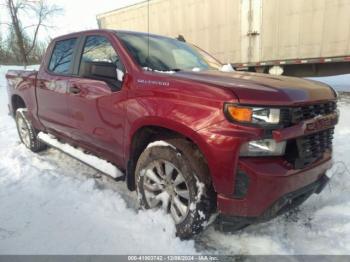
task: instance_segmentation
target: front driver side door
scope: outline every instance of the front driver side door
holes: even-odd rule
[[[85,37],[82,48],[82,52],[78,68],[78,76],[70,80],[69,88],[68,102],[75,128],[74,139],[78,141],[87,149],[92,151],[109,160],[114,162],[118,165],[123,165],[123,136],[125,113],[124,102],[127,97],[126,90],[123,89],[123,83],[117,79],[116,68],[124,72],[124,68],[117,53],[111,43],[106,36],[98,35],[90,35]],[[91,68],[95,66],[99,68],[114,69],[110,72],[115,73],[115,77],[110,77],[91,75]]]

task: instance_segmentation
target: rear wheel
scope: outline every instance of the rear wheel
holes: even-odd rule
[[[46,145],[39,140],[37,138],[37,132],[33,126],[31,124],[27,117],[27,109],[23,108],[20,108],[16,110],[16,121],[17,129],[21,142],[29,149],[34,152],[38,152],[43,150],[46,149]]]
[[[179,139],[174,139],[166,141],[170,146],[157,145],[147,148],[141,155],[138,161],[136,169],[137,186],[141,206],[146,209],[161,209],[170,214],[174,221],[176,227],[177,235],[182,238],[188,238],[200,232],[204,229],[215,206],[215,199],[211,185],[208,169],[200,156],[191,143],[187,141]]]

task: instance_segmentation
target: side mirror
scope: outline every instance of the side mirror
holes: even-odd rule
[[[104,81],[105,82],[110,86],[112,90],[118,90],[121,88],[124,75],[123,71],[118,69],[116,65],[112,63],[108,62],[98,61],[100,62],[90,61],[83,61],[81,64],[80,72],[80,76],[87,78]]]
[[[90,72],[92,77],[98,77],[111,79],[115,79],[117,78],[116,71],[116,67],[114,64],[107,62],[92,62],[91,65],[91,72]]]
[[[81,63],[80,75],[87,78],[100,79],[117,80],[122,81],[120,80],[123,76],[123,72],[117,68],[115,64],[107,62],[106,62],[85,61]],[[117,72],[120,71],[119,73]]]

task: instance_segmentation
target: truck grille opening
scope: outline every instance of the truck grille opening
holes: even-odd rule
[[[311,119],[319,115],[325,115],[330,114],[336,111],[337,105],[335,101],[331,101],[329,102],[323,103],[304,106],[292,108],[285,108],[281,110],[281,121],[283,125],[285,127],[293,125],[305,120]]]
[[[325,152],[329,151],[330,152],[332,148],[332,143],[334,131],[334,127],[314,134],[308,135],[303,137],[288,141],[287,145],[285,158],[289,162],[294,166],[294,169],[300,169],[322,158]]]
[[[287,141],[287,144],[285,158],[295,169],[300,169],[322,158],[325,152],[331,151],[334,131],[334,128],[330,128],[310,135]],[[329,101],[329,102],[297,107],[291,108],[285,108],[281,109],[281,122],[284,127],[288,127],[299,123],[306,120],[311,119],[320,115],[327,115],[336,112],[337,106],[336,101]]]

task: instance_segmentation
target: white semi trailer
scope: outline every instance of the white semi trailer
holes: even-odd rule
[[[143,31],[175,37],[182,34],[187,41],[199,46],[226,63],[232,63],[236,69],[270,73],[302,76],[350,73],[350,0],[151,0],[98,15],[97,18],[100,28],[117,29]]]

